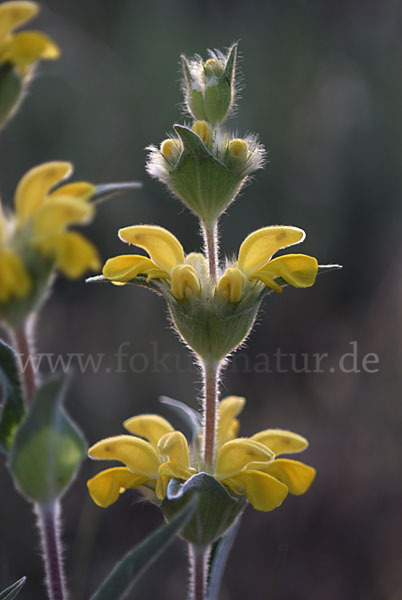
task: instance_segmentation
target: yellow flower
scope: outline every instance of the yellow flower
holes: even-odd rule
[[[194,264],[201,262],[202,256],[194,253],[185,256],[183,248],[175,236],[160,226],[140,225],[127,227],[119,230],[119,236],[123,241],[137,246],[146,250],[150,258],[140,255],[122,255],[109,259],[104,266],[103,275],[112,282],[123,284],[139,275],[146,275],[148,281],[155,278],[167,280],[170,284],[172,294],[179,300],[186,300],[199,295],[201,288],[199,277]]]
[[[25,69],[40,59],[56,59],[60,56],[60,51],[57,45],[46,35],[42,33],[34,31],[26,31],[15,33],[15,30],[36,16],[39,11],[39,7],[37,3],[28,1],[11,1],[0,4],[0,63],[8,63],[16,66],[21,73],[25,73]]]
[[[15,196],[16,220],[17,230],[28,236],[30,245],[34,246],[39,252],[54,261],[56,267],[65,275],[70,278],[77,278],[83,275],[88,269],[97,270],[100,265],[97,250],[85,237],[74,231],[66,230],[71,224],[87,224],[94,215],[94,207],[88,201],[94,193],[95,188],[92,184],[85,182],[75,182],[61,186],[52,191],[53,188],[72,173],[72,165],[67,162],[49,162],[38,166],[27,172],[18,184]]]
[[[305,237],[305,232],[297,227],[285,226],[272,226],[259,229],[248,235],[241,245],[236,263],[225,270],[217,285],[217,294],[231,302],[237,302],[241,300],[250,281],[259,281],[277,292],[282,292],[282,286],[275,280],[279,278],[293,286],[302,288],[313,286],[318,270],[317,260],[313,257],[302,254],[289,254],[272,259],[273,255],[279,250],[302,242]]]
[[[273,429],[264,430],[249,438],[236,438],[239,424],[236,418],[243,408],[245,399],[232,396],[221,401],[218,410],[217,455],[213,476],[236,494],[245,494],[254,508],[263,511],[270,511],[281,504],[289,492],[299,496],[307,491],[315,476],[315,469],[298,461],[276,457],[285,454],[299,452],[305,449],[309,443],[302,436],[288,431]],[[121,461],[126,466],[111,468],[101,472],[87,482],[91,497],[99,506],[107,507],[116,501],[121,493],[128,489],[144,485],[155,490],[157,498],[161,500],[165,497],[168,484],[171,478],[185,481],[199,472],[198,455],[195,447],[191,453],[183,433],[174,430],[169,422],[157,415],[141,415],[125,421],[124,425],[134,436],[122,435],[102,440],[90,448],[89,456],[95,459],[106,459]]]
[[[20,181],[17,187],[15,197],[15,214],[5,216],[0,205],[0,302],[7,302],[13,298],[25,297],[31,290],[33,284],[28,265],[32,266],[37,260],[35,252],[55,266],[66,276],[72,278],[80,277],[87,269],[97,270],[100,265],[96,249],[87,239],[77,232],[67,230],[68,226],[75,223],[86,223],[93,216],[94,208],[88,201],[95,191],[94,185],[84,182],[78,182],[64,185],[52,191],[55,186],[72,172],[72,164],[65,162],[49,162],[38,166],[27,172]]]
[[[116,467],[102,471],[87,482],[90,494],[95,503],[103,507],[107,507],[118,499],[119,494],[130,488],[135,488],[144,484],[155,489],[156,496],[161,499],[165,496],[167,484],[171,477],[186,480],[196,473],[195,469],[190,466],[190,457],[188,445],[186,439],[182,433],[174,430],[167,420],[157,415],[139,415],[124,422],[125,428],[136,436],[121,435],[102,440],[90,448],[89,457],[96,459],[106,459],[117,460],[125,464],[125,467]]]

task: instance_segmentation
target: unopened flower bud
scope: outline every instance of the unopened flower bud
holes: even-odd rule
[[[210,147],[212,143],[212,130],[206,121],[202,121],[198,120],[193,124],[192,129],[202,140],[207,147]]]
[[[210,76],[221,76],[224,69],[225,65],[223,61],[217,61],[216,59],[210,58],[205,62],[204,66],[204,70],[207,77]]]
[[[234,103],[235,89],[235,83],[234,79],[236,63],[237,46],[235,43],[229,50],[227,56],[218,51],[210,52],[211,56],[204,64],[200,56],[189,62],[184,56],[182,61],[184,76],[184,92],[188,110],[195,119],[209,121],[213,126],[223,122],[228,115]]]
[[[161,143],[160,148],[161,154],[167,159],[173,161],[178,158],[181,151],[180,142],[174,139],[168,138]]]
[[[248,154],[248,145],[246,141],[241,139],[234,139],[229,142],[229,154],[231,158],[246,159]]]

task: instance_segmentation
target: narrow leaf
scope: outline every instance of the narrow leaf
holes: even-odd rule
[[[146,276],[140,275],[124,283],[129,285],[136,285],[141,287],[145,287],[150,290],[155,292],[160,295],[163,293],[161,287],[164,285],[163,280],[160,284],[158,279],[153,279],[148,282]],[[102,275],[86,278],[86,283],[114,283],[109,279]]]
[[[198,497],[193,497],[172,520],[163,525],[132,550],[126,554],[123,558],[114,568],[98,590],[91,596],[90,600],[118,600],[126,596],[132,589],[148,568],[160,555],[173,540],[175,536],[189,520],[196,510],[198,503]]]
[[[91,202],[96,203],[100,203],[122,192],[129,190],[138,189],[142,187],[142,182],[122,182],[120,183],[113,183],[97,185],[95,188],[95,192],[91,199]]]
[[[17,357],[13,349],[4,342],[0,340],[0,383],[1,391],[0,396],[2,399],[0,406],[0,447],[5,453],[11,449],[16,430],[18,426],[24,417],[25,411],[22,385]]]
[[[51,501],[61,496],[71,482],[81,462],[86,454],[86,443],[80,431],[71,420],[63,408],[62,403],[64,392],[64,382],[62,377],[52,377],[43,383],[37,391],[29,414],[18,430],[10,457],[10,466],[18,487],[25,497],[43,503]]]
[[[318,275],[328,272],[342,269],[343,267],[342,265],[336,264],[329,264],[327,265],[319,265],[318,268]],[[282,286],[287,286],[288,284],[285,280],[280,277],[276,277],[278,278],[275,278],[275,282]]]
[[[218,600],[219,596],[219,592],[224,571],[229,555],[238,532],[241,520],[241,514],[225,535],[215,543],[213,549],[209,567],[207,600]]]
[[[192,440],[196,439],[200,431],[201,427],[201,415],[195,410],[191,408],[187,405],[179,401],[173,399],[166,396],[161,396],[159,399],[161,403],[168,406],[172,408],[175,413],[179,415],[182,419],[190,428],[192,435]]]
[[[13,600],[18,594],[21,590],[25,583],[27,577],[23,577],[17,581],[6,589],[1,592],[0,593],[0,600]]]

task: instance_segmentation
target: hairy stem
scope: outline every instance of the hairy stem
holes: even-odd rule
[[[209,269],[209,273],[211,280],[212,284],[215,285],[217,278],[218,254],[218,231],[217,224],[216,222],[209,227],[202,226],[203,235],[204,239],[205,251],[207,257]]]
[[[46,574],[46,583],[48,592],[49,600],[67,600],[67,595],[64,580],[62,557],[62,551],[60,538],[59,521],[60,506],[58,501],[53,502],[45,505],[36,503],[35,508],[38,518],[38,522],[41,538],[42,548]]]
[[[64,576],[59,526],[60,510],[60,503],[56,500],[48,504],[35,503],[34,507],[38,518],[38,523],[41,539],[41,544],[46,576],[46,582],[49,600],[67,600],[67,595],[64,580]],[[35,369],[35,350],[33,345],[31,329],[32,322],[26,322],[23,326],[11,330],[12,343],[19,357],[27,404],[31,403],[35,394],[38,378]]]
[[[33,398],[37,382],[37,375],[35,371],[33,357],[34,351],[32,338],[29,325],[26,321],[21,327],[12,329],[11,332],[12,343],[16,351],[19,356],[19,360],[27,404],[31,403]]]
[[[190,584],[188,600],[206,600],[208,568],[208,563],[211,547],[207,546],[200,547],[189,543],[190,578]]]
[[[218,391],[219,366],[216,361],[209,361],[205,360],[203,364],[204,396],[203,417],[203,460],[205,468],[209,472],[213,471],[215,455],[217,421]]]

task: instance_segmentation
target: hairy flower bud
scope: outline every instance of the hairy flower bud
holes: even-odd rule
[[[226,119],[233,106],[235,95],[235,76],[237,49],[237,44],[233,44],[226,55],[219,51],[210,51],[210,58],[205,62],[198,56],[189,61],[182,55],[182,64],[184,77],[183,90],[188,111],[196,120],[205,120],[214,125],[221,123]]]

